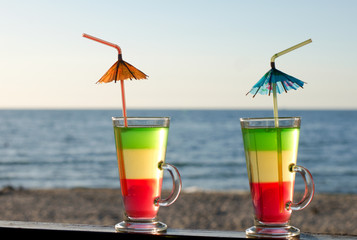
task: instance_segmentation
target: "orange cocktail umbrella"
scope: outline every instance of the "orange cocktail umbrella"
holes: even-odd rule
[[[143,79],[147,79],[148,76],[144,73],[122,59],[122,55],[121,48],[117,45],[98,38],[92,36],[84,33],[83,36],[90,39],[112,47],[118,49],[118,61],[112,65],[108,71],[96,82],[99,83],[108,83],[114,81],[120,80],[121,85],[122,101],[123,111],[123,115],[125,123],[125,126],[127,126],[127,121],[125,97],[124,80],[131,79],[129,80],[136,79],[136,80]]]

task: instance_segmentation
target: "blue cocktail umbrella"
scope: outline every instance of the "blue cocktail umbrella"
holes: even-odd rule
[[[292,89],[297,90],[300,86],[302,89],[305,82],[304,82],[281,71],[275,68],[275,66],[272,66],[272,69],[269,70],[253,87],[247,94],[252,93],[254,98],[258,93],[264,95],[270,95],[271,91],[273,90],[272,88],[273,84],[276,84],[276,89],[277,93],[281,94],[284,90],[286,92]]]
[[[264,95],[270,95],[273,91],[274,110],[275,126],[278,127],[278,116],[277,97],[277,93],[281,94],[284,90],[286,92],[292,89],[296,90],[301,87],[302,89],[305,82],[304,82],[281,71],[275,68],[275,59],[280,56],[289,52],[305,45],[313,41],[310,39],[305,41],[287,49],[276,54],[271,58],[271,68],[253,87],[247,94],[252,93],[254,98],[258,93]]]

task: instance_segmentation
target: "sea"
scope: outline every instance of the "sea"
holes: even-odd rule
[[[120,188],[113,129],[111,117],[121,115],[121,110],[0,110],[0,187],[11,186],[15,188],[36,189],[65,188]],[[182,177],[183,190],[190,191],[249,191],[249,184],[247,175],[243,143],[239,119],[243,117],[272,117],[272,110],[128,110],[128,116],[167,116],[171,118],[166,157],[167,162],[177,167]],[[348,193],[357,194],[357,111],[333,110],[279,110],[279,116],[297,116],[302,117],[297,164],[308,168],[313,175],[316,193]],[[304,191],[304,182],[297,174],[295,186],[296,191]],[[172,185],[169,174],[165,172],[163,188],[170,189]]]

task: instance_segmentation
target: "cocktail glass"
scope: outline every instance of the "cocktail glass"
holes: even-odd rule
[[[296,165],[300,127],[300,117],[291,117],[289,118],[240,118],[243,137],[247,169],[250,186],[251,195],[253,203],[255,222],[254,226],[246,230],[246,236],[251,237],[276,238],[287,238],[300,235],[300,229],[289,225],[289,222],[292,210],[300,210],[306,207],[312,200],[314,193],[314,185],[312,177],[310,173],[306,168]],[[305,192],[300,202],[296,203],[293,202],[294,185],[296,172],[300,173],[305,183]],[[276,127],[276,120],[280,121]]]
[[[116,231],[125,232],[142,232],[153,233],[167,230],[167,225],[157,220],[157,214],[160,206],[169,206],[176,200],[180,192],[182,184],[180,175],[177,169],[172,165],[165,163],[167,140],[169,128],[170,118],[166,117],[149,118],[129,117],[125,119],[124,117],[112,117],[113,122],[121,188],[125,212],[125,220],[115,225]],[[167,199],[161,199],[161,193],[163,174],[163,170],[168,170],[173,180],[173,187],[171,193]]]

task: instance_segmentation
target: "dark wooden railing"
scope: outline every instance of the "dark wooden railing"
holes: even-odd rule
[[[2,238],[11,239],[75,239],[96,239],[100,240],[113,239],[189,239],[246,239],[245,232],[225,231],[194,230],[172,229],[168,229],[165,233],[155,234],[134,234],[116,233],[113,226],[102,226],[82,225],[51,223],[13,221],[0,221],[0,233]],[[357,239],[357,236],[339,235],[312,234],[308,233],[303,233],[299,238],[303,240],[328,240],[337,239],[341,240],[348,239]]]

